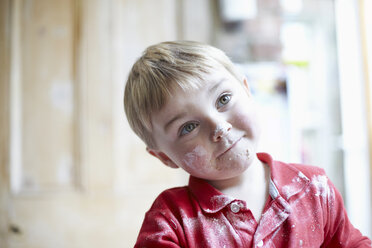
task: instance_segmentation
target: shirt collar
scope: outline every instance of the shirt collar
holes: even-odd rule
[[[292,164],[285,164],[278,161],[274,161],[270,155],[266,153],[258,153],[257,155],[260,160],[265,163],[269,165],[271,173],[271,184],[275,187],[271,187],[270,191],[274,189],[275,192],[270,192],[270,195],[275,199],[278,195],[282,196],[286,200],[288,200],[299,193],[310,183],[310,179],[303,174],[297,167]]]
[[[192,193],[198,201],[200,206],[205,212],[210,213],[215,213],[219,211],[231,203],[235,199],[226,195],[225,195],[212,186],[206,181],[202,179],[190,176],[189,183],[189,187]]]
[[[266,153],[257,153],[257,157],[264,163],[270,167],[271,177],[269,188],[269,193],[272,199],[278,198],[278,196],[282,196],[284,201],[302,191],[302,190],[310,181],[303,173],[294,167],[287,167],[287,168],[284,174],[281,162],[274,161],[270,155]],[[190,176],[189,183],[189,188],[198,201],[201,208],[208,213],[215,213],[224,208],[232,202],[236,200],[235,198],[225,195],[212,186],[206,181],[202,179]]]

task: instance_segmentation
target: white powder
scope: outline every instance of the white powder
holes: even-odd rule
[[[282,223],[288,218],[289,214],[288,210],[286,209],[287,212],[282,211],[278,212],[272,208],[270,208],[263,214],[262,214],[260,223],[258,227],[257,228],[254,238],[254,240],[261,240],[263,239],[262,235],[266,232],[264,231],[269,225],[272,230],[277,229],[277,231],[282,227]],[[266,223],[264,225],[260,224],[262,223]],[[287,208],[290,209],[289,205]],[[275,236],[271,237],[274,238],[274,237]]]
[[[288,199],[299,192],[303,189],[303,185],[301,181],[300,177],[296,177],[292,179],[292,183],[288,185],[283,186],[282,189],[284,196]]]
[[[279,230],[280,230],[282,226],[279,226],[279,227],[273,234],[266,242],[265,248],[266,247],[275,247],[275,243],[274,245],[273,241],[279,232]]]
[[[217,196],[213,196],[210,200],[213,206],[218,206],[227,205],[236,199],[232,197],[227,195],[215,195]]]
[[[218,135],[222,135],[228,131],[228,130],[231,126],[230,124],[228,125],[217,124],[216,128],[213,134],[214,136]]]
[[[293,186],[294,185],[285,185],[287,186],[283,186],[282,190],[286,198],[287,199],[288,199],[292,196],[296,194],[298,192],[298,188]]]
[[[327,197],[330,193],[330,189],[328,185],[328,180],[326,176],[322,175],[317,175],[319,176],[313,176],[311,183],[312,183],[316,190],[315,196],[322,196],[323,198]]]
[[[219,218],[211,218],[207,217],[200,213],[198,213],[198,216],[191,218],[183,218],[184,222],[183,221],[184,228],[188,229],[193,235],[197,236],[196,233],[203,232],[205,237],[209,237],[207,241],[208,243],[208,247],[231,247],[225,244],[231,244],[235,240],[241,239],[229,223],[230,221]],[[181,212],[181,216],[185,214]]]
[[[294,195],[298,193],[302,190],[304,185],[304,181],[306,182],[310,181],[302,172],[298,172],[297,176],[296,176],[291,180],[292,182],[291,184],[283,186],[282,189],[284,196],[288,199]]]
[[[205,149],[201,146],[196,146],[192,151],[186,154],[184,159],[184,163],[189,166],[193,165],[197,159],[201,157],[206,155],[207,153]]]
[[[149,234],[146,238],[152,240],[158,240],[162,238],[168,234],[172,233],[170,229],[169,231],[167,224],[163,221],[161,220],[157,220],[156,223],[160,230],[164,230],[161,232],[153,233]]]
[[[212,218],[213,226],[213,228],[218,235],[222,235],[222,234],[226,233],[226,231],[227,227],[225,223],[221,222],[221,220],[214,218]]]
[[[335,193],[334,189],[329,186],[328,179],[325,175],[319,175],[313,177],[311,182],[314,187],[316,191],[314,195],[323,199],[323,201],[328,201],[329,206],[330,205],[333,205],[335,200]]]

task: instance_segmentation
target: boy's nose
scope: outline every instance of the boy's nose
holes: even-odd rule
[[[215,129],[212,134],[212,139],[214,142],[218,142],[219,141],[228,134],[232,127],[230,123],[226,122],[222,123],[218,123],[215,127]]]

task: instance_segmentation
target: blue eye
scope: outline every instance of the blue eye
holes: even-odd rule
[[[180,132],[180,136],[186,135],[187,134],[193,131],[198,125],[197,123],[189,123],[185,124],[182,128]]]
[[[224,94],[220,96],[218,100],[216,106],[217,104],[217,108],[223,107],[225,105],[231,100],[231,94]]]

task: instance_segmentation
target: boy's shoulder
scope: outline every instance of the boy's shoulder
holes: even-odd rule
[[[324,169],[320,167],[312,165],[303,164],[295,163],[287,163],[279,162],[282,163],[282,166],[287,167],[288,170],[295,171],[299,173],[299,176],[301,176],[301,173],[308,178],[310,178],[310,179],[315,176],[326,176],[326,173]]]
[[[269,154],[265,153],[258,153],[258,158],[264,163],[269,165],[272,179],[276,181],[280,182],[280,184],[288,184],[294,180],[306,182],[310,179],[314,177],[321,176],[326,176],[325,170],[321,168],[316,166],[296,163],[288,163],[273,159]]]
[[[168,209],[173,212],[177,210],[181,206],[185,204],[185,203],[189,203],[192,197],[188,186],[183,186],[181,187],[176,187],[167,189],[162,192],[157,196],[152,205],[149,211],[149,212],[159,210],[164,210]]]
[[[316,166],[300,164],[296,163],[286,163],[278,161],[274,161],[272,167],[272,172],[273,174],[272,179],[281,195],[287,200],[300,193],[306,191],[309,195],[313,195],[317,196],[320,195],[325,196],[333,191],[333,184],[329,180],[324,169]]]

